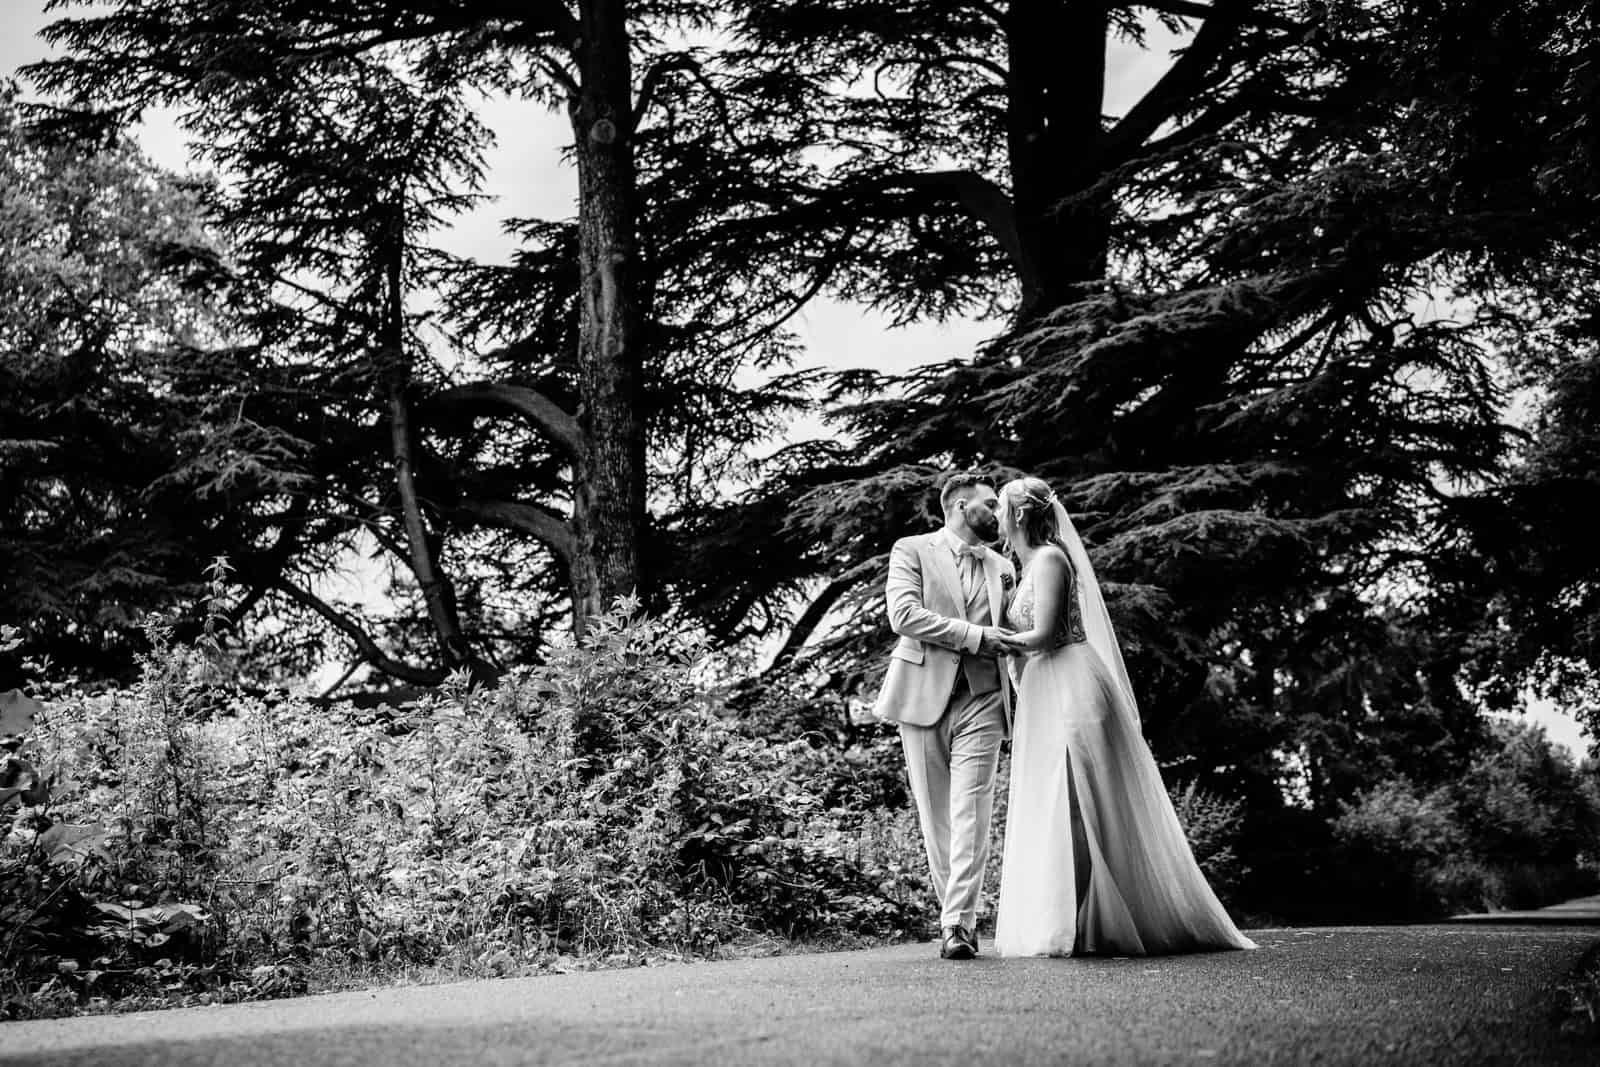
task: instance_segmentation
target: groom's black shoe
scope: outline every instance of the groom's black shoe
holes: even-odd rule
[[[969,960],[978,956],[978,948],[975,936],[960,925],[944,927],[940,958],[952,960]]]

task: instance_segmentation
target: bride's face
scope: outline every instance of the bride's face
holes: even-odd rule
[[[1020,516],[1016,505],[1018,497],[1015,485],[1007,485],[1000,494],[999,522],[1001,539],[1008,545],[1014,546],[1019,543],[1021,536]]]

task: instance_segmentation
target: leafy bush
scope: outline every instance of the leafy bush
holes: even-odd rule
[[[515,674],[492,692],[472,691],[460,677],[428,699],[355,717],[286,697],[273,701],[226,694],[203,652],[173,644],[158,626],[137,687],[97,694],[63,693],[49,700],[25,747],[53,784],[47,803],[13,814],[0,851],[0,980],[10,985],[14,1012],[60,1009],[60,1001],[188,993],[235,997],[290,992],[304,985],[307,965],[336,960],[451,966],[468,973],[493,973],[574,962],[713,953],[730,942],[755,938],[898,936],[921,916],[924,885],[901,861],[892,817],[856,809],[831,810],[811,783],[821,758],[803,739],[777,744],[741,734],[725,715],[718,665],[698,639],[623,605],[540,668]]]
[[[1481,850],[1501,857],[1532,862],[1572,862],[1600,842],[1600,800],[1594,775],[1584,775],[1567,754],[1550,743],[1542,728],[1505,719],[1492,726],[1497,745],[1476,758],[1454,790],[1462,826]]]
[[[1385,781],[1362,793],[1356,803],[1346,806],[1336,824],[1336,834],[1346,843],[1414,864],[1424,864],[1441,860],[1461,851],[1465,839],[1458,826],[1449,790],[1439,789],[1420,794],[1407,780],[1402,778]]]
[[[1600,790],[1536,727],[1504,720],[1493,725],[1494,745],[1476,758],[1461,781],[1423,792],[1401,777],[1377,784],[1346,806],[1334,824],[1342,878],[1369,912],[1399,916],[1431,916],[1455,911],[1539,907],[1594,888],[1600,848]]]
[[[1339,880],[1348,883],[1353,908],[1406,917],[1430,914],[1438,909],[1438,884],[1432,875],[1462,855],[1465,844],[1448,790],[1418,791],[1407,779],[1387,780],[1360,794],[1356,802],[1346,805],[1334,824],[1334,836],[1345,852]],[[1453,891],[1474,895],[1478,891],[1474,882],[1453,887]],[[1456,870],[1456,878],[1472,873],[1467,867]]]
[[[1220,898],[1227,899],[1248,873],[1236,851],[1236,845],[1243,828],[1244,806],[1241,800],[1230,800],[1198,787],[1198,782],[1192,781],[1181,789],[1175,785],[1169,789],[1175,810],[1201,871]]]

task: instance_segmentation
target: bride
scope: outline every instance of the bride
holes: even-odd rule
[[[1019,655],[1011,663],[1017,694],[1008,812],[994,945],[1001,956],[1096,954],[1135,955],[1256,947],[1232,923],[1199,869],[1140,729],[1137,706],[1119,647],[1086,552],[1064,508],[1041,479],[1025,478],[1009,482],[1000,493],[1002,533],[1017,555],[1021,573],[1007,617]]]

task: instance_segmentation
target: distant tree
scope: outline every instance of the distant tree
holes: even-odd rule
[[[1588,775],[1565,749],[1550,742],[1542,727],[1513,721],[1494,723],[1492,742],[1455,785],[1455,798],[1461,820],[1481,856],[1507,864],[1526,863],[1571,869],[1600,849],[1600,793],[1591,771]]]
[[[1464,909],[1541,907],[1595,891],[1594,855],[1600,840],[1600,796],[1591,766],[1578,766],[1564,748],[1549,741],[1541,727],[1504,720],[1489,723],[1483,745],[1467,767],[1450,782],[1423,786],[1404,775],[1382,777],[1344,804],[1332,824],[1337,847],[1319,886],[1306,887],[1324,914],[1342,914],[1348,918],[1397,918],[1458,913]]]
[[[152,166],[127,138],[114,132],[88,140],[44,134],[22,123],[13,93],[0,93],[0,343],[0,623],[17,626],[21,641],[15,655],[50,656],[61,668],[112,677],[130,671],[143,617],[152,610],[188,610],[202,589],[202,567],[218,554],[248,559],[266,532],[249,502],[297,490],[294,464],[309,446],[299,437],[248,413],[248,399],[257,388],[260,352],[240,341],[241,299],[204,209],[205,190]]]
[[[1576,305],[1566,315],[1552,311],[1553,335],[1570,347],[1558,366],[1533,370],[1533,410],[1524,444],[1503,481],[1464,504],[1473,519],[1472,534],[1455,553],[1456,585],[1481,605],[1481,627],[1473,635],[1472,675],[1488,698],[1503,709],[1520,707],[1529,692],[1554,700],[1578,718],[1592,739],[1600,736],[1600,568],[1593,517],[1600,508],[1600,361],[1598,304]]]
[[[1600,736],[1600,595],[1591,516],[1600,502],[1600,279],[1594,251],[1600,244],[1600,123],[1600,29],[1593,9],[1485,4],[1475,22],[1441,18],[1442,42],[1430,48],[1415,42],[1418,75],[1433,77],[1451,61],[1460,69],[1448,83],[1457,99],[1435,119],[1434,156],[1450,160],[1458,184],[1521,192],[1516,209],[1483,214],[1523,256],[1505,266],[1512,282],[1498,298],[1507,326],[1498,339],[1522,417],[1509,462],[1499,477],[1452,501],[1462,536],[1436,546],[1435,583],[1455,603],[1472,602],[1478,609],[1476,624],[1461,635],[1472,651],[1468,673],[1481,695],[1504,709],[1521,707],[1531,692],[1557,700],[1583,723],[1592,737]],[[1539,42],[1534,55],[1503,49],[1524,47]],[[1541,244],[1553,232],[1561,240]]]

